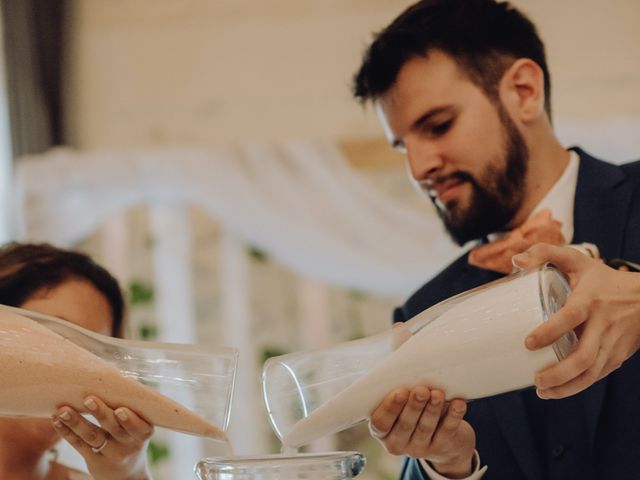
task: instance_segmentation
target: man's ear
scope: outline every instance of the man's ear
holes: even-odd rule
[[[544,74],[540,66],[531,59],[522,58],[515,61],[504,73],[500,83],[500,96],[503,103],[514,119],[518,119],[524,123],[530,123],[545,114],[545,97]]]

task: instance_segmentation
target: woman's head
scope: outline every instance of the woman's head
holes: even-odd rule
[[[57,316],[81,325],[87,328],[117,337],[122,337],[124,303],[121,291],[116,280],[103,268],[86,255],[57,248],[47,244],[26,244],[12,243],[0,248],[0,304],[26,308]],[[102,331],[105,324],[104,318],[110,316],[111,321],[106,323],[111,326],[108,332]]]

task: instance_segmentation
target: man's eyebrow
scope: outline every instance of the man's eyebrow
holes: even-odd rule
[[[415,129],[422,125],[429,120],[435,116],[442,113],[447,113],[454,110],[454,106],[450,105],[446,105],[442,106],[436,107],[428,111],[412,123],[411,129]]]
[[[456,108],[452,105],[444,105],[442,106],[436,107],[428,111],[413,122],[411,126],[411,130],[417,129],[432,118],[437,115],[444,113],[455,112]],[[393,138],[390,143],[393,149],[398,150],[402,150],[405,146],[402,140],[397,138]]]

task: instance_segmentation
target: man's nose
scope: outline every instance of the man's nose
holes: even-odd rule
[[[434,144],[424,141],[407,139],[405,144],[406,146],[406,158],[413,178],[418,181],[425,180],[433,176],[444,167],[442,156]]]

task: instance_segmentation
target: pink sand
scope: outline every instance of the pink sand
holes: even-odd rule
[[[154,425],[182,432],[227,441],[223,431],[205,419],[174,401],[121,374],[119,370],[100,358],[81,348],[54,332],[32,320],[7,311],[0,311],[0,416],[50,417],[60,406],[67,405],[81,412],[89,413],[83,405],[83,400],[90,394],[101,399],[112,408],[127,407]]]

